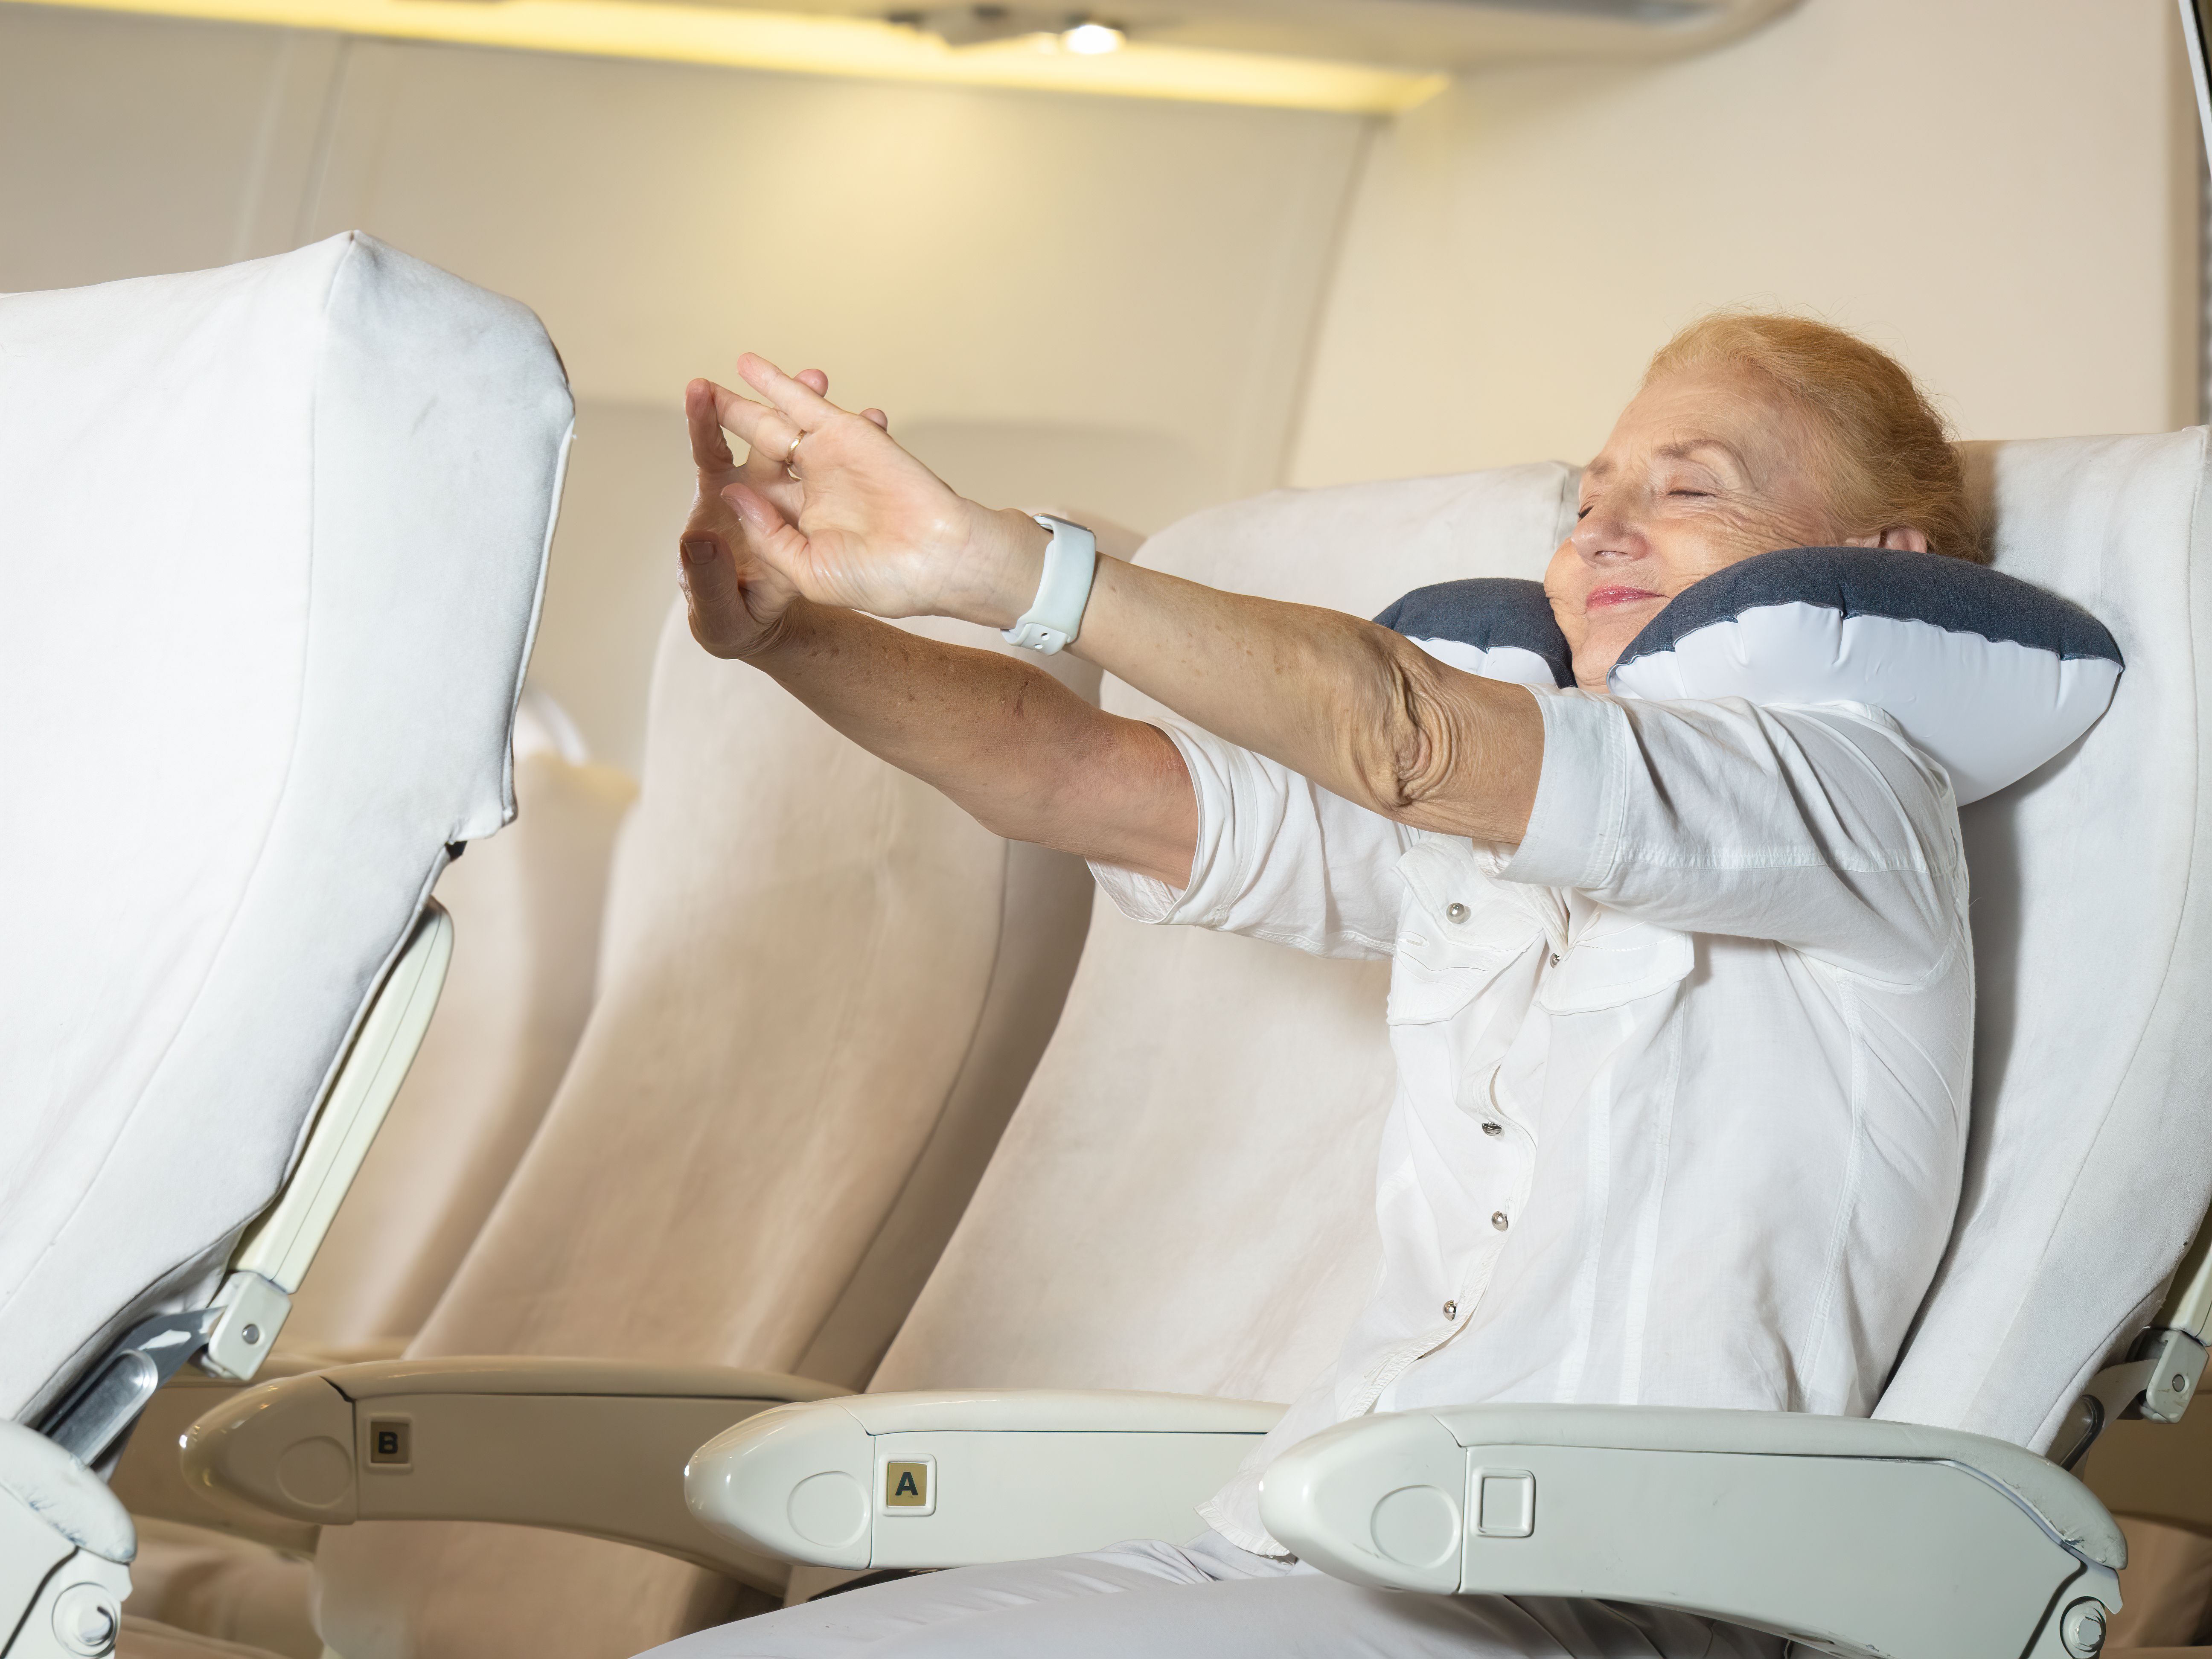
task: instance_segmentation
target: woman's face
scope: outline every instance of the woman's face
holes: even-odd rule
[[[1784,393],[1741,369],[1681,371],[1655,380],[1631,402],[1581,481],[1577,525],[1551,560],[1544,587],[1572,653],[1577,681],[1586,689],[1600,691],[1621,651],[1674,596],[1707,575],[1747,557],[1779,548],[1845,543],[1925,548],[1917,531],[1899,530],[1849,538],[1831,520],[1814,467],[1818,436],[1810,415]]]

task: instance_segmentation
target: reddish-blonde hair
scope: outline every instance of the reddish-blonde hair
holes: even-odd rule
[[[1678,370],[1729,367],[1758,375],[1784,391],[1813,415],[1825,438],[1820,468],[1831,511],[1847,535],[1867,535],[1899,526],[1918,529],[1936,553],[1985,563],[1990,557],[1981,525],[1967,495],[1962,469],[1943,420],[1909,373],[1887,354],[1846,331],[1812,319],[1784,314],[1724,310],[1690,324],[1657,352],[1646,370],[1644,385]]]

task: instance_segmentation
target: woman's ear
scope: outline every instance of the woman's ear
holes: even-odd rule
[[[1923,553],[1929,551],[1928,539],[1924,532],[1916,527],[1908,526],[1892,526],[1875,534],[1858,536],[1847,538],[1844,545],[1876,547]]]

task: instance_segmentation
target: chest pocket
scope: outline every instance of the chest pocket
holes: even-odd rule
[[[1398,866],[1411,891],[1394,963],[1386,1018],[1394,1025],[1443,1021],[1460,1012],[1504,968],[1540,941],[1544,929],[1527,908],[1503,895],[1477,872],[1467,850],[1431,843],[1418,844],[1402,857]]]
[[[1690,935],[1604,912],[1582,929],[1570,951],[1545,975],[1536,999],[1540,1006],[1553,1014],[1574,1014],[1612,1008],[1670,988],[1688,975],[1695,963],[1695,949]]]

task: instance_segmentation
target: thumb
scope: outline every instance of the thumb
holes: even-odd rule
[[[684,595],[691,632],[701,645],[715,655],[736,655],[745,647],[754,629],[744,603],[733,559],[720,536],[695,531],[681,538],[679,585]]]

